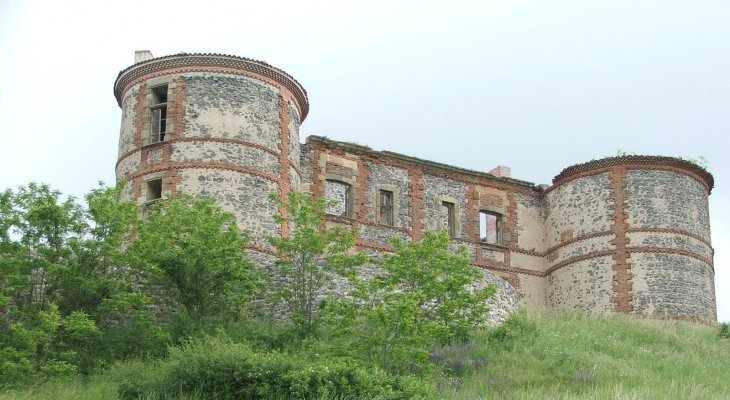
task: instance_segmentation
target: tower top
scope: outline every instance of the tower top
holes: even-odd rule
[[[229,73],[249,76],[280,85],[289,90],[298,104],[301,114],[302,122],[306,117],[310,108],[306,91],[300,83],[290,75],[282,70],[272,66],[265,62],[246,58],[228,55],[203,53],[183,53],[155,58],[149,50],[135,51],[135,64],[120,71],[114,85],[114,94],[120,106],[123,94],[129,87],[143,80],[168,73],[205,72]]]

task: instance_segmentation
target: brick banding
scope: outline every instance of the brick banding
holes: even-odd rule
[[[280,156],[280,153],[265,146],[250,142],[227,138],[205,137],[176,137],[176,138],[163,141],[143,146],[140,146],[123,154],[118,160],[115,166],[115,169],[125,159],[144,149],[153,148],[167,144],[171,144],[185,142],[200,142],[202,143],[209,142],[228,143],[256,149],[278,157]],[[294,169],[298,171],[298,167]]]
[[[212,169],[232,171],[255,176],[276,183],[278,182],[278,177],[249,168],[220,163],[162,163],[154,165],[156,166],[128,175],[124,178],[127,182],[149,174],[164,171],[192,169]]]
[[[121,96],[134,81],[151,75],[173,69],[179,72],[188,70],[196,72],[203,68],[227,68],[235,72],[237,71],[253,73],[272,80],[287,88],[294,96],[301,110],[301,122],[305,119],[308,113],[309,107],[306,90],[289,74],[264,62],[241,57],[218,54],[193,54],[182,53],[174,55],[160,57],[138,63],[120,71],[114,85],[114,93],[119,105],[121,105]]]
[[[688,161],[673,157],[653,156],[629,155],[630,156],[611,157],[579,164],[566,168],[559,174],[553,178],[553,186],[547,189],[549,191],[562,184],[575,179],[600,173],[605,172],[616,166],[622,166],[627,169],[652,170],[665,170],[682,173],[690,176],[697,180],[704,185],[709,195],[714,185],[714,179],[712,175],[703,168],[695,164]]]

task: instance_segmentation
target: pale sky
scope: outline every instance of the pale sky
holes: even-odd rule
[[[133,63],[134,50],[150,49],[156,57],[182,52],[223,53],[266,61],[294,76],[308,91],[311,109],[301,128],[302,138],[314,134],[482,171],[501,165],[512,167],[512,177],[545,184],[567,166],[624,152],[639,154],[705,158],[716,183],[710,202],[719,321],[730,321],[730,157],[726,135],[730,129],[730,4],[727,0],[483,1],[330,1],[63,1],[0,0],[0,190],[36,181],[48,183],[62,192],[81,197],[101,180],[113,184],[121,113],[112,92],[117,73]]]

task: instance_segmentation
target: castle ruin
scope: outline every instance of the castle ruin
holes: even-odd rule
[[[265,237],[286,234],[285,227],[275,223],[272,217],[280,211],[267,193],[305,192],[337,201],[328,214],[328,223],[357,227],[360,250],[389,251],[391,237],[418,241],[425,231],[447,229],[455,243],[469,249],[472,263],[501,288],[498,303],[523,304],[531,310],[580,310],[598,314],[614,312],[709,322],[716,322],[713,255],[710,236],[708,200],[714,177],[698,165],[676,158],[651,156],[610,157],[566,168],[546,187],[511,178],[505,166],[486,173],[314,136],[300,144],[299,126],[310,111],[306,91],[292,76],[264,62],[219,54],[180,54],[156,58],[144,50],[136,54],[135,64],[119,72],[113,89],[122,113],[116,179],[127,182],[125,196],[136,201],[144,209],[152,202],[178,191],[216,199],[220,206],[235,214],[240,229],[251,236],[249,255],[259,263],[270,263],[275,254]]]

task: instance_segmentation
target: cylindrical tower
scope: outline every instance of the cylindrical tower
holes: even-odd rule
[[[116,166],[116,179],[128,182],[125,195],[143,206],[178,191],[197,196],[215,198],[223,208],[234,213],[241,230],[251,235],[251,249],[261,255],[270,252],[265,236],[280,234],[283,228],[273,221],[277,206],[266,196],[272,192],[284,195],[291,190],[299,190],[301,177],[300,164],[299,126],[307,114],[309,105],[305,89],[288,74],[264,62],[232,56],[213,54],[181,54],[155,58],[148,52],[137,52],[135,64],[120,72],[115,82],[114,93],[122,110],[118,160]]]
[[[716,321],[713,256],[710,236],[708,198],[714,182],[712,175],[697,165],[677,158],[649,156],[624,156],[603,159],[569,167],[556,177],[546,195],[547,216],[546,220],[548,300],[552,310],[578,309],[596,313],[615,312],[710,322]]]

